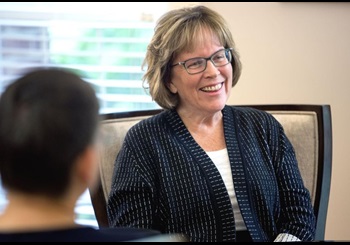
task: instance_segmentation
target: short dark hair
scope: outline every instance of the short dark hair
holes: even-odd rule
[[[68,187],[73,164],[76,159],[94,139],[99,119],[99,103],[94,90],[90,84],[83,80],[76,74],[69,70],[57,68],[43,68],[30,71],[8,86],[0,98],[0,171],[2,184],[5,189],[34,194],[41,194],[56,197],[63,194]]]

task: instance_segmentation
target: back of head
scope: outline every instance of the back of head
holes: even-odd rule
[[[89,84],[73,73],[66,70],[55,68],[44,68],[29,72],[8,86],[0,98],[0,171],[2,183],[5,189],[32,194],[41,194],[55,197],[63,194],[69,184],[70,174],[74,162],[77,157],[93,140],[97,128],[99,107],[95,92]]]

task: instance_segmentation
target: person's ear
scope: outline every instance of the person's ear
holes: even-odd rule
[[[81,182],[85,184],[86,186],[87,187],[91,187],[95,185],[97,180],[98,174],[98,153],[97,146],[95,145],[89,145],[78,158],[76,163],[77,165],[77,174]]]
[[[175,85],[171,82],[169,82],[168,85],[169,90],[174,94],[176,94],[178,91]]]

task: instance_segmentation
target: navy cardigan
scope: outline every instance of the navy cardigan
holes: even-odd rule
[[[195,141],[175,110],[168,110],[140,122],[131,128],[127,134],[123,145],[116,159],[110,195],[107,209],[110,226],[128,226],[155,229],[165,233],[182,233],[187,235],[192,242],[204,242],[235,241],[235,226],[232,206],[224,183],[218,170],[207,154]],[[316,222],[309,193],[305,187],[298,167],[293,147],[287,138],[280,123],[269,113],[251,108],[227,106],[222,110],[226,144],[231,165],[232,175],[237,199],[244,221],[253,241],[273,241],[279,233],[289,233],[304,241],[314,240],[315,226]]]

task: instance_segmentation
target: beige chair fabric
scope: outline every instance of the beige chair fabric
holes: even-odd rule
[[[296,155],[298,162],[299,168],[305,184],[311,195],[312,201],[314,204],[315,199],[317,183],[318,163],[318,133],[317,116],[315,112],[311,112],[289,111],[270,111],[271,114],[282,124],[284,129],[287,136],[291,142],[295,150]]]
[[[100,162],[101,160],[100,169],[100,177],[104,195],[106,202],[108,198],[108,193],[110,192],[114,165],[115,160],[118,152],[121,147],[126,134],[129,128],[141,120],[149,116],[142,116],[138,117],[124,118],[104,120],[101,125],[102,141],[102,146],[100,150]]]

